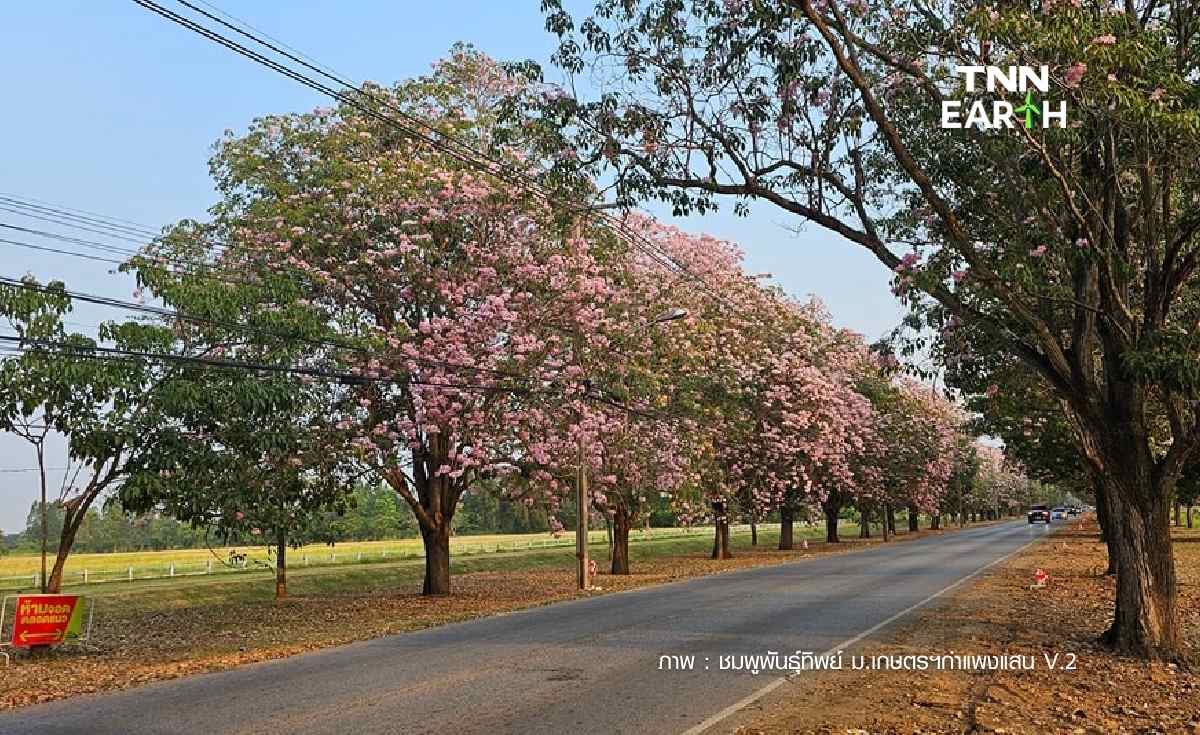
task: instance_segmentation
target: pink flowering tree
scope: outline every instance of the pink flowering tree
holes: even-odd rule
[[[600,479],[594,503],[614,521],[613,573],[628,573],[628,532],[645,512],[653,494],[666,499],[686,519],[696,519],[707,501],[727,499],[727,477],[712,483],[711,473],[717,447],[732,435],[724,408],[761,352],[748,353],[745,338],[757,312],[772,303],[766,291],[743,272],[741,252],[733,245],[705,235],[693,235],[634,214],[625,220],[636,241],[650,243],[655,251],[671,259],[669,265],[643,248],[626,247],[621,258],[608,261],[614,283],[606,303],[607,322],[591,338],[594,355],[583,357],[592,374],[620,405],[602,409],[612,417],[607,432],[588,443],[594,475]],[[606,358],[613,353],[620,355],[619,362]]]
[[[464,492],[487,479],[517,475],[529,467],[572,465],[575,456],[550,456],[561,405],[585,399],[573,335],[596,332],[608,283],[598,278],[587,240],[573,236],[572,223],[529,193],[417,140],[352,104],[337,109],[259,119],[245,136],[222,140],[211,166],[223,196],[205,233],[222,242],[225,268],[264,269],[305,287],[284,306],[308,309],[325,330],[307,358],[349,376],[326,428],[349,441],[357,462],[384,479],[409,506],[417,519],[425,546],[424,594],[450,593],[449,542],[452,519]],[[488,150],[509,171],[527,172],[529,164],[494,111],[535,85],[476,53],[460,49],[430,76],[388,88],[368,84],[360,98],[370,109],[405,109]],[[534,482],[513,484],[544,500],[562,490],[562,472],[546,472]]]
[[[1190,5],[1152,0],[933,4],[903,0],[666,3],[658,0],[600,0],[586,22],[578,22],[555,0],[546,1],[547,26],[563,38],[555,60],[566,70],[600,80],[599,100],[561,103],[579,124],[565,127],[583,158],[606,164],[625,199],[662,198],[678,212],[706,211],[728,197],[744,212],[750,199],[832,232],[902,274],[901,290],[937,302],[953,317],[992,336],[996,348],[1021,361],[1052,389],[1072,427],[1077,451],[1101,482],[1119,559],[1113,625],[1104,640],[1123,650],[1146,656],[1174,657],[1179,649],[1175,577],[1169,532],[1170,502],[1183,467],[1200,443],[1195,298],[1200,251],[1197,181],[1188,175],[1200,153],[1193,85],[1198,63],[1192,46]],[[943,127],[943,103],[1019,106],[1026,95],[981,82],[969,89],[957,66],[1017,66],[1046,67],[1048,90],[1033,96],[1039,114],[1066,103],[1068,123],[1060,128],[1044,114],[1029,128],[1021,118],[989,130]],[[1164,418],[1171,440],[1158,441],[1153,432]]]

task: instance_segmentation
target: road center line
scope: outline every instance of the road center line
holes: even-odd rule
[[[1033,544],[1044,540],[1046,536],[1033,539],[1011,552],[977,569],[947,586],[862,632],[832,647],[819,656],[824,657],[843,651],[903,617],[958,587],[992,567],[1005,561],[1023,551]],[[794,673],[780,677],[733,704],[725,708],[698,724],[684,731],[679,735],[701,735],[717,724],[764,697],[785,683],[798,676],[801,672]]]

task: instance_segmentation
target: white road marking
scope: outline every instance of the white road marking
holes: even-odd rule
[[[820,655],[828,656],[844,650],[868,637],[883,628],[967,582],[993,566],[1003,562],[1023,551],[1031,545],[1043,540],[1045,535],[1031,540],[1015,550],[979,568],[949,585],[866,630],[832,647]],[[717,724],[764,697],[799,674],[799,672],[780,677],[742,699],[723,709],[697,725],[684,731],[679,735],[701,735]]]

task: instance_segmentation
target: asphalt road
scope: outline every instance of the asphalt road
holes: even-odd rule
[[[180,734],[285,733],[348,735],[360,733],[680,733],[696,727],[779,678],[778,674],[721,670],[721,657],[799,651],[823,652],[876,627],[1044,535],[1047,528],[1022,521],[983,527],[855,552],[706,577],[663,586],[569,602],[461,624],[456,624],[109,694],[35,706],[0,716],[0,733]],[[693,671],[660,670],[661,656],[695,656]]]

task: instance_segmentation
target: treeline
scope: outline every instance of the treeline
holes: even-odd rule
[[[137,514],[124,511],[118,503],[111,502],[88,510],[71,550],[84,553],[106,553],[198,548],[214,545],[263,544],[263,538],[252,529],[218,537],[206,528],[197,528],[160,512]],[[293,537],[294,544],[390,540],[416,537],[420,534],[411,512],[390,488],[363,484],[356,488],[345,511],[317,514]],[[454,521],[454,532],[460,535],[483,534],[510,534],[548,532],[551,526],[545,509],[509,501],[493,493],[480,492],[468,495]],[[40,551],[42,534],[41,503],[36,501],[30,507],[23,532],[0,536],[0,549],[5,553],[35,553]],[[64,508],[60,502],[47,503],[48,552],[57,553],[64,520]],[[663,525],[673,525],[675,517],[668,513],[656,519]]]

